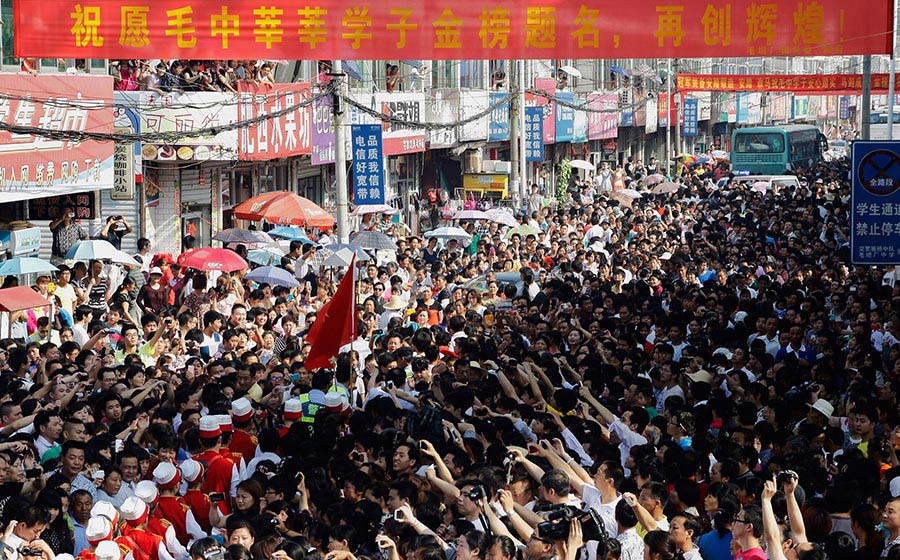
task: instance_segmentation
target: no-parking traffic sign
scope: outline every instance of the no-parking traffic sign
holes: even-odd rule
[[[869,265],[900,264],[900,141],[857,141],[852,144],[851,249],[851,261],[855,264]]]

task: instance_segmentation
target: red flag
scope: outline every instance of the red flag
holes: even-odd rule
[[[347,272],[332,299],[321,308],[306,338],[311,347],[310,351],[306,359],[305,366],[309,371],[319,368],[332,367],[331,359],[337,357],[341,346],[352,342],[356,325],[356,312],[353,275],[355,263],[355,256]]]

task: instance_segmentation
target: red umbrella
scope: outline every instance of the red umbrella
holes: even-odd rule
[[[325,229],[333,227],[335,223],[335,219],[323,209],[311,201],[294,193],[285,191],[262,194],[247,200],[237,206],[234,210],[234,216],[239,219],[259,221],[265,220],[273,224],[307,226]]]
[[[231,272],[249,268],[248,263],[236,253],[230,250],[222,248],[200,248],[187,251],[179,256],[178,260],[178,264],[184,267],[210,271]]]

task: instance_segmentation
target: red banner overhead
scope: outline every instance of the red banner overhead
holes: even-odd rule
[[[756,92],[763,91],[832,94],[841,94],[860,93],[862,89],[862,74],[838,75],[705,75],[679,74],[676,81],[678,91],[713,91]],[[887,93],[889,84],[889,74],[873,74],[871,84],[873,93]],[[895,90],[900,92],[900,74],[895,79]]]
[[[892,7],[891,0],[861,0],[850,5],[845,0],[665,0],[630,2],[615,0],[425,0],[418,2],[355,0],[238,0],[227,2],[202,0],[13,0],[16,57],[173,59],[436,59],[679,58],[856,54],[887,54],[891,49]]]

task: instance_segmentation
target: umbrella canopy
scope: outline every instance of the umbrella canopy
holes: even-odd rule
[[[504,208],[494,208],[485,212],[488,216],[489,220],[509,227],[517,227],[519,224],[511,212]]]
[[[124,253],[118,250],[106,240],[83,240],[74,244],[66,254],[66,259],[73,260],[109,260],[115,262],[123,262],[123,256],[133,260]]]
[[[385,204],[374,204],[370,205],[357,205],[351,213],[354,216],[359,216],[369,214],[392,214],[397,213],[395,209],[389,205]]]
[[[704,154],[701,154],[696,157],[695,163],[700,164],[707,164],[712,162],[713,158],[708,155]]]
[[[57,267],[46,261],[35,257],[17,257],[5,261],[0,264],[0,276],[20,275],[36,273],[40,273],[58,271]]]
[[[251,271],[244,277],[260,284],[264,283],[279,286],[283,286],[291,288],[300,286],[299,282],[288,270],[273,266],[262,266]]]
[[[652,174],[645,178],[645,183],[649,186],[651,186],[665,181],[667,179],[664,175],[656,173],[657,174]]]
[[[518,234],[523,238],[529,235],[537,235],[541,233],[541,230],[533,226],[527,224],[523,224],[512,228],[508,230],[504,236],[505,239],[511,239],[512,235]]]
[[[375,231],[361,231],[350,238],[350,243],[363,249],[397,251],[398,247],[394,241],[384,233]]]
[[[287,191],[267,193],[251,198],[237,206],[234,210],[234,216],[239,219],[250,220],[265,220],[274,224],[306,226],[328,229],[334,226],[335,222],[334,218],[323,209],[311,201],[294,193]]]
[[[632,204],[635,199],[625,194],[621,191],[614,191],[608,194],[610,199],[618,201],[620,205],[631,208]]]
[[[680,187],[678,184],[671,182],[665,182],[659,184],[654,187],[651,192],[654,194],[665,194],[677,192]]]
[[[754,191],[764,193],[771,189],[770,183],[763,181],[757,181],[751,185],[751,190]]]
[[[569,65],[565,65],[561,67],[560,66],[560,70],[567,74],[577,78],[582,78],[582,72],[573,66]]]
[[[354,252],[358,261],[366,261],[372,259],[371,255],[366,252],[363,248],[357,245],[349,243],[345,244],[339,243],[335,243],[323,247],[333,253],[341,249],[346,248]]]
[[[453,220],[489,220],[490,216],[485,212],[477,210],[464,210],[457,213],[453,218]]]
[[[270,235],[264,232],[256,230],[248,230],[236,228],[229,228],[216,233],[212,238],[223,243],[254,244],[271,244],[275,242]]]
[[[191,250],[181,254],[178,259],[178,264],[182,266],[201,270],[227,272],[242,270],[249,268],[248,263],[236,253],[230,250],[221,248],[200,248]]]
[[[594,165],[587,161],[583,160],[570,160],[568,163],[569,166],[573,168],[582,169],[588,171],[594,171],[595,169]]]
[[[316,244],[314,241],[310,240],[306,233],[302,228],[295,226],[278,226],[269,231],[268,234],[271,237],[277,237],[293,241],[295,240],[310,244]]]
[[[272,247],[265,248],[250,250],[248,253],[248,262],[258,265],[270,265],[273,263],[278,262],[285,253],[280,248]]]
[[[618,192],[633,199],[641,198],[641,193],[634,189],[624,189]]]
[[[720,160],[725,159],[725,160],[729,159],[729,154],[727,151],[721,150],[714,150],[711,152],[711,156],[715,159]]]
[[[334,267],[343,267],[350,266],[353,260],[354,252],[347,248],[342,248],[333,253],[323,262],[323,266]]]
[[[457,227],[440,227],[425,233],[423,237],[430,238],[436,238],[440,240],[445,239],[443,240],[455,239],[462,242],[463,241],[467,242],[471,239],[471,235],[461,228]]]
[[[693,163],[698,159],[692,154],[683,153],[676,156],[675,159],[682,162],[687,163]]]
[[[29,286],[17,286],[3,289],[0,289],[0,311],[7,311],[11,312],[16,311],[39,307],[49,306],[51,302],[35,291]]]

